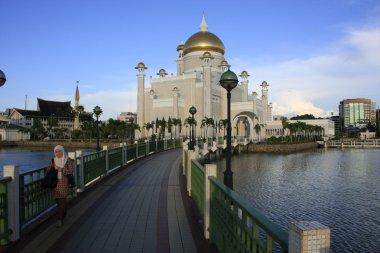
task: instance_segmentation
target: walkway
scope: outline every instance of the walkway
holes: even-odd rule
[[[105,180],[83,194],[76,203],[71,203],[67,218],[61,228],[54,227],[54,220],[50,219],[9,249],[10,252],[32,253],[55,252],[81,253],[88,252],[94,253],[99,252],[163,252],[167,253],[186,252],[192,253],[200,251],[199,247],[203,242],[199,243],[199,237],[195,241],[191,231],[191,223],[188,219],[181,193],[180,180],[181,149],[176,149],[153,155],[131,165]]]

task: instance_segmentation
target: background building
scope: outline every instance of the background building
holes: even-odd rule
[[[177,48],[178,56],[176,60],[177,64],[177,73],[168,75],[165,69],[159,69],[157,78],[150,77],[150,87],[146,88],[145,77],[145,64],[141,62],[136,67],[138,72],[137,77],[138,92],[137,103],[137,124],[142,127],[163,119],[180,119],[183,126],[185,119],[190,116],[189,109],[192,105],[196,107],[197,112],[194,116],[197,123],[195,132],[198,137],[207,129],[208,134],[214,131],[210,125],[202,126],[202,120],[211,119],[215,123],[227,118],[227,101],[225,89],[218,84],[222,73],[230,67],[224,56],[225,50],[223,42],[214,34],[208,31],[208,27],[204,17],[200,26],[200,31],[189,37],[184,44],[180,44]],[[258,138],[254,130],[255,125],[262,125],[272,120],[272,106],[269,102],[268,83],[264,81],[261,84],[261,98],[256,91],[248,95],[249,74],[243,70],[240,75],[240,83],[231,93],[231,112],[232,126],[236,127],[235,133],[253,138]],[[144,137],[148,136],[148,131],[136,132],[137,137]],[[167,128],[164,135],[168,135]],[[174,129],[177,133],[180,129]]]
[[[343,131],[351,130],[349,129],[353,128],[359,128],[367,127],[368,123],[375,124],[376,122],[376,104],[369,99],[359,98],[354,99],[346,99],[341,101],[339,107],[339,114],[341,121],[341,127]]]

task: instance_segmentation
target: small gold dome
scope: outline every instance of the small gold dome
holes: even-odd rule
[[[160,69],[158,73],[156,74],[162,77],[166,76],[167,75],[168,75],[165,69]]]
[[[250,76],[247,71],[243,70],[245,71],[242,71],[240,76],[243,77],[249,77]]]
[[[184,49],[184,53],[185,55],[192,52],[201,51],[209,51],[221,53],[223,55],[224,55],[225,49],[224,45],[220,39],[215,35],[214,34],[207,31],[201,31],[199,32],[194,34],[185,42]]]
[[[134,68],[137,69],[142,69],[140,68],[144,69],[148,69],[147,68],[143,62],[139,62],[141,63],[138,63],[137,67]]]
[[[184,48],[184,44],[182,43],[177,46],[177,51],[183,50]]]

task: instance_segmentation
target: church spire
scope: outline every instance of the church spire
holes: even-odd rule
[[[200,30],[203,32],[208,31],[208,26],[205,19],[205,17],[203,14],[202,21],[200,26]]]
[[[75,100],[79,102],[80,97],[79,94],[79,88],[78,87],[79,81],[77,81],[76,91],[75,96]]]
[[[79,100],[80,100],[78,84],[79,84],[79,81],[77,81],[77,83],[75,95],[75,105],[74,112],[75,110],[74,125],[74,129],[79,129]]]

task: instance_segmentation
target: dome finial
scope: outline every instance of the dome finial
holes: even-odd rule
[[[203,14],[202,21],[200,27],[200,31],[208,31],[208,26],[205,19],[205,17]]]

